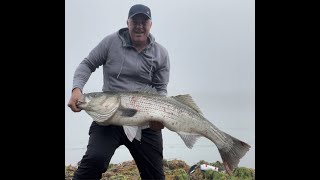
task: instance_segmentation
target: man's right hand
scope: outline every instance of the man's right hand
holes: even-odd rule
[[[68,103],[68,107],[70,107],[73,112],[80,112],[81,110],[81,109],[77,107],[77,103],[80,98],[82,95],[82,93],[80,89],[78,88],[76,88],[72,90],[72,94],[70,99]]]

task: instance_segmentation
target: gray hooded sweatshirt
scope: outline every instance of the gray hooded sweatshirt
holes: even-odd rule
[[[167,85],[169,81],[170,64],[167,50],[157,42],[155,42],[155,38],[149,33],[149,43],[147,47],[139,53],[134,49],[129,35],[128,28],[124,28],[119,30],[119,31],[105,37],[89,54],[79,65],[74,73],[73,84],[73,88],[80,88],[82,91],[92,72],[94,72],[99,66],[103,66],[103,73],[104,81],[102,91],[137,91],[147,86],[152,86],[157,89],[158,93],[162,95],[167,95]]]

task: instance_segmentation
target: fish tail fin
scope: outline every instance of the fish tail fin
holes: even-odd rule
[[[226,171],[230,176],[232,175],[232,171],[237,167],[240,160],[247,152],[250,148],[251,146],[244,142],[238,139],[227,134],[225,134],[225,135],[230,137],[232,141],[231,140],[230,146],[218,148],[220,154],[223,161],[223,164]]]

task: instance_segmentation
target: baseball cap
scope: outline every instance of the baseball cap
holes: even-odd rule
[[[132,17],[137,14],[140,14],[141,13],[145,15],[149,18],[151,19],[151,13],[150,9],[146,6],[141,4],[138,4],[134,5],[130,8],[128,16],[128,19]]]

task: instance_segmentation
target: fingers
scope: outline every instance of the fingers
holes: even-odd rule
[[[162,123],[154,121],[150,121],[149,124],[150,128],[153,130],[158,131],[162,129],[164,129],[164,125]]]
[[[80,112],[81,110],[81,109],[77,107],[77,103],[82,94],[81,90],[79,88],[75,88],[72,92],[71,98],[70,99],[68,103],[68,107],[70,107],[73,112]]]
[[[68,102],[68,107],[70,107],[70,109],[74,112],[80,112],[81,110],[81,109],[77,107],[76,102],[77,104],[77,100],[70,99],[69,104]]]

